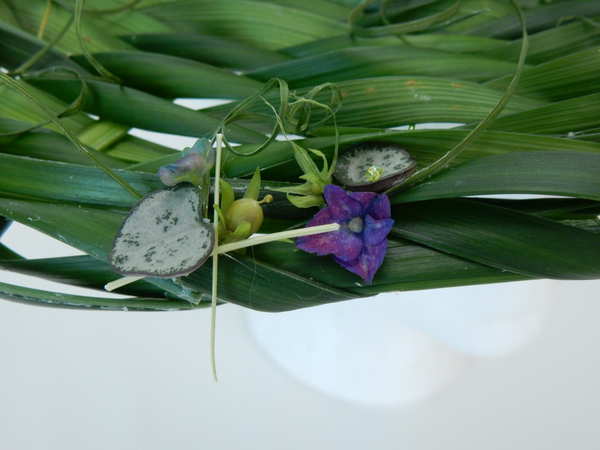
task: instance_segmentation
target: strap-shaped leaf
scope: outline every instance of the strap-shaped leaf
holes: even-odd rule
[[[597,93],[546,105],[520,112],[505,115],[495,120],[488,129],[492,130],[500,130],[520,133],[573,136],[574,133],[600,128],[600,94]]]
[[[378,141],[398,144],[410,153],[418,162],[420,166],[425,166],[433,162],[456,146],[468,134],[468,130],[458,129],[449,129],[445,130],[385,131],[340,135],[340,151],[354,144],[371,141]],[[527,134],[484,131],[452,163],[459,163],[483,156],[503,153],[537,151],[541,149],[553,151],[577,151],[595,153],[600,152],[600,143],[586,142]],[[261,167],[261,174],[265,180],[289,180],[302,174],[294,161],[290,145],[285,142],[277,142],[251,160],[241,158],[228,161],[224,164],[224,171],[230,177],[247,176],[254,172],[256,165]],[[332,135],[295,141],[301,147],[321,150],[329,159],[333,154],[335,139]],[[250,151],[254,146],[241,146],[241,150]]]
[[[153,5],[139,10],[180,31],[227,37],[246,42],[261,48],[276,50],[320,38],[341,34],[347,31],[345,24],[319,15],[318,11],[308,12],[282,5],[248,0],[242,2],[233,0],[182,0]]]
[[[111,269],[108,263],[86,255],[54,258],[4,260],[0,261],[0,267],[4,270],[37,277],[51,281],[103,291],[106,284],[117,279],[118,275]],[[150,297],[164,300],[166,291],[148,283],[144,279],[124,286],[118,289],[119,294],[131,295],[141,297]]]
[[[532,34],[547,29],[555,27],[560,20],[565,18],[584,17],[591,17],[600,14],[600,3],[596,1],[578,0],[571,0],[567,2],[559,2],[551,4],[543,8],[543,12],[539,9],[534,9],[524,13],[527,25],[527,31]],[[485,23],[471,29],[467,32],[472,35],[514,39],[519,38],[521,32],[519,20],[517,15],[513,13],[497,19]]]
[[[282,53],[259,48],[242,42],[220,37],[186,33],[147,33],[133,35],[121,36],[122,39],[141,50],[165,54],[202,62],[214,66],[246,71],[276,64],[292,59]]]
[[[207,98],[230,99],[244,99],[262,88],[263,83],[229,71],[186,59],[156,53],[133,51],[121,51],[119,52],[95,53],[94,58],[104,67],[122,80],[125,85],[163,98]],[[86,60],[79,55],[73,59],[84,67],[89,67]]]
[[[278,77],[286,80],[292,88],[308,87],[324,83],[392,75],[423,76],[439,76],[470,81],[482,81],[514,73],[516,65],[511,62],[480,58],[474,56],[408,46],[382,46],[380,47],[364,47],[350,48],[295,60],[247,73],[247,76],[263,81]]]
[[[69,309],[102,310],[111,310],[170,311],[184,309],[192,309],[206,307],[210,304],[206,302],[202,302],[197,305],[183,300],[159,300],[152,298],[131,298],[117,299],[97,297],[90,297],[46,291],[16,286],[4,283],[0,283],[0,298],[11,301],[31,305],[65,308]]]
[[[593,47],[600,45],[600,29],[579,17],[576,21],[558,26],[554,26],[548,29],[530,36],[529,48],[527,59],[530,64],[539,64]],[[521,43],[520,38],[507,43],[504,45],[489,49],[481,53],[481,56],[493,59],[514,60],[518,58]]]
[[[371,285],[366,285],[356,276],[337,264],[331,256],[321,257],[301,251],[294,251],[292,243],[271,243],[255,247],[252,251],[252,256],[264,262],[332,287],[341,288],[361,296],[374,295],[381,292],[402,291],[512,281],[527,279],[525,276],[505,271],[400,239],[390,238],[384,262],[376,274]]]
[[[544,100],[560,101],[585,95],[590,95],[596,93],[600,90],[600,79],[597,75],[600,70],[600,62],[598,55],[600,48],[596,47],[562,57],[530,68],[523,71],[519,85],[516,90],[516,94]],[[488,82],[488,86],[498,89],[504,89],[510,83],[510,77],[505,76]]]
[[[12,71],[28,61],[28,59],[44,48],[46,44],[23,31],[13,27],[5,23],[0,22],[0,65]],[[79,71],[81,73],[87,72],[59,52],[54,50],[50,50],[42,56],[32,68],[35,70],[40,70],[48,67],[57,66],[64,67]]]
[[[218,129],[220,122],[200,112],[191,110],[174,104],[164,99],[130,88],[90,78],[85,78],[89,93],[83,108],[87,112],[97,115],[114,122],[149,130],[166,133],[197,137],[207,135],[211,135]],[[81,81],[68,74],[56,74],[28,77],[28,82],[67,102],[71,101],[78,96],[81,86]],[[259,142],[265,139],[263,135],[236,125],[230,125],[228,130],[229,136],[233,141],[246,142]]]
[[[135,199],[126,191],[102,171],[94,167],[39,160],[25,157],[0,154],[0,176],[2,180],[2,186],[1,190],[5,196],[26,197],[61,203],[92,204],[123,208],[129,208],[135,203]],[[158,178],[155,174],[145,174],[121,170],[117,170],[118,175],[128,182],[132,183],[135,189],[145,194],[163,187]]]
[[[218,281],[219,299],[260,311],[278,312],[291,310],[357,298],[357,295],[298,275],[271,264],[266,263],[248,256],[236,255],[219,258]],[[210,265],[205,265],[181,281],[184,285],[197,291],[211,295],[212,271]],[[251,251],[246,253],[251,256]]]
[[[392,218],[396,221],[391,233],[439,250],[490,266],[533,277],[565,279],[594,279],[600,277],[600,235],[546,219],[475,201],[451,199],[426,201],[407,204],[393,210]]]
[[[455,79],[419,76],[388,76],[375,78],[367,78],[336,83],[343,98],[343,106],[336,114],[336,125],[343,127],[364,127],[385,128],[420,123],[443,122],[467,123],[482,120],[503,96],[501,92],[472,82],[460,81]],[[542,106],[541,102],[516,96],[511,99],[504,112],[509,114]],[[249,110],[255,113],[265,115],[256,117],[257,123],[262,119],[266,127],[272,122],[268,107],[261,103],[257,103]],[[206,112],[217,117],[224,117],[231,108],[230,104],[208,108]],[[327,93],[316,95],[315,100],[324,103],[328,101]],[[325,114],[315,110],[313,122],[319,120]],[[271,94],[266,99],[273,103],[275,99]],[[297,92],[302,95],[307,91],[303,89]]]
[[[595,200],[600,200],[600,154],[592,154],[580,152],[529,152],[525,153],[510,153],[479,158],[447,169],[406,191],[391,198],[391,203],[401,203],[443,198],[495,194],[540,194],[577,197]]]

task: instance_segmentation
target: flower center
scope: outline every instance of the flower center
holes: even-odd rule
[[[348,225],[351,231],[355,233],[359,233],[363,230],[364,226],[364,222],[362,217],[358,216],[359,217],[354,217],[349,223]]]

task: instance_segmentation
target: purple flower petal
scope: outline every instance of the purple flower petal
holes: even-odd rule
[[[336,218],[335,222],[340,223],[344,223],[350,220],[354,217],[360,214],[363,208],[360,202],[351,198],[342,187],[334,185],[326,185],[324,189],[324,198],[327,204],[326,210],[328,208],[332,216]]]
[[[377,245],[381,243],[386,238],[390,231],[394,223],[393,219],[387,219],[377,220],[373,219],[369,214],[365,218],[365,224],[364,233],[363,237],[365,245],[370,246]]]
[[[360,212],[363,216],[365,212],[369,208],[373,201],[378,195],[373,192],[350,192],[349,197],[357,201],[361,204],[361,210]]]
[[[374,219],[380,220],[381,219],[391,219],[391,210],[390,203],[388,198],[386,194],[381,194],[376,199],[371,202],[369,206],[364,212],[365,215],[370,215]]]
[[[387,239],[377,245],[373,246],[364,246],[362,252],[356,259],[349,261],[344,261],[336,257],[333,258],[341,265],[348,270],[362,277],[367,284],[371,284],[374,275],[382,263],[384,259],[387,247]]]
[[[310,253],[316,253],[320,256],[328,254],[333,254],[344,261],[352,260],[358,257],[363,247],[363,241],[359,234],[351,232],[347,227],[334,232],[322,233],[310,236],[298,237],[296,243],[297,247]]]

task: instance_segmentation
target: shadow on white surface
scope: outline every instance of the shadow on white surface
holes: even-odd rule
[[[549,281],[527,282],[385,294],[374,297],[279,314],[247,313],[250,330],[256,341],[272,361],[289,375],[307,385],[333,397],[370,406],[399,406],[422,400],[451,382],[468,366],[472,357],[491,357],[511,353],[540,334],[551,306],[551,290]]]

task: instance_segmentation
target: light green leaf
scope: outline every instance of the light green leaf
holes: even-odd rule
[[[221,203],[220,210],[225,212],[229,206],[235,199],[235,197],[233,189],[229,183],[221,179],[220,182],[221,199]]]
[[[257,167],[252,178],[245,194],[244,193],[244,198],[250,198],[256,200],[258,200],[260,189],[261,180],[260,169],[261,168]]]

